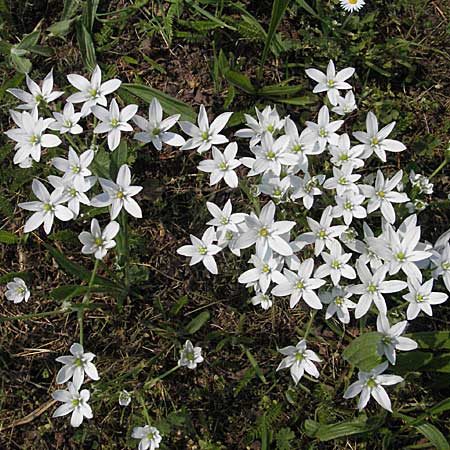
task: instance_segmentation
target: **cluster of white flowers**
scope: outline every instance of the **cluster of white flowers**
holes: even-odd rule
[[[75,343],[70,347],[70,356],[57,357],[56,361],[62,363],[63,367],[59,371],[56,378],[56,384],[62,384],[69,381],[67,390],[57,390],[52,395],[54,399],[64,403],[53,412],[53,417],[59,417],[72,413],[70,422],[73,427],[79,427],[85,418],[90,420],[93,416],[92,410],[88,402],[90,398],[90,393],[88,389],[79,390],[83,384],[85,374],[93,381],[99,380],[99,376],[96,368],[92,361],[96,356],[92,353],[85,353],[82,345]]]
[[[14,163],[25,169],[39,162],[45,149],[67,146],[67,157],[54,157],[50,163],[60,174],[47,176],[52,192],[37,178],[32,181],[32,190],[37,200],[21,203],[20,208],[34,212],[25,223],[24,232],[28,233],[43,225],[45,233],[50,233],[55,219],[70,221],[82,216],[81,207],[109,208],[110,220],[102,230],[97,219],[92,219],[90,231],[80,232],[81,252],[100,260],[116,245],[115,238],[121,230],[116,218],[127,213],[136,218],[144,216],[135,197],[143,188],[132,184],[132,173],[127,163],[120,166],[114,180],[94,176],[91,166],[98,150],[97,135],[106,135],[104,144],[112,152],[118,148],[124,133],[134,131],[130,120],[141,130],[133,136],[139,142],[152,145],[159,151],[166,145],[212,154],[198,164],[198,171],[210,173],[210,185],[223,181],[232,190],[244,185],[255,211],[234,212],[231,198],[222,207],[212,202],[206,204],[211,217],[201,238],[191,235],[191,244],[177,249],[178,253],[191,258],[190,266],[201,262],[211,274],[218,274],[216,255],[228,248],[234,255],[247,257],[252,266],[237,278],[251,293],[251,303],[266,310],[272,307],[275,297],[289,297],[290,309],[301,305],[319,312],[326,304],[325,320],[335,316],[344,324],[348,324],[354,311],[355,320],[376,313],[379,336],[378,352],[388,360],[369,372],[360,372],[358,381],[350,386],[343,397],[348,398],[361,394],[359,408],[364,408],[371,395],[386,409],[391,410],[390,400],[382,386],[400,383],[402,377],[381,374],[396,361],[396,351],[412,351],[418,344],[402,335],[408,324],[422,312],[432,316],[432,306],[445,302],[448,294],[433,291],[433,283],[441,278],[446,288],[450,289],[450,231],[441,236],[434,245],[422,241],[416,213],[406,216],[410,199],[402,171],[365,176],[368,160],[374,156],[385,163],[389,152],[401,152],[406,148],[401,142],[388,138],[395,126],[395,121],[379,129],[378,119],[372,111],[367,114],[365,131],[338,134],[344,125],[344,119],[331,120],[330,112],[344,117],[357,109],[352,87],[347,81],[355,72],[352,67],[336,72],[334,63],[330,60],[326,73],[308,68],[307,75],[317,83],[313,92],[326,92],[325,104],[321,107],[316,121],[307,121],[301,131],[290,117],[280,117],[276,108],[268,106],[261,111],[256,108],[256,119],[246,114],[246,127],[236,132],[234,137],[250,141],[246,156],[238,157],[238,143],[230,141],[223,132],[232,114],[226,111],[210,122],[204,106],[200,107],[197,124],[179,120],[179,114],[164,118],[162,107],[156,99],[151,102],[147,119],[137,115],[138,105],[125,105],[122,109],[114,97],[109,103],[106,97],[118,89],[121,83],[117,78],[103,82],[100,68],[96,67],[90,80],[73,73],[66,78],[77,91],[69,96],[62,110],[50,111],[48,104],[62,96],[64,92],[53,92],[53,77],[51,71],[40,86],[27,77],[29,93],[15,88],[8,91],[23,102],[10,114],[17,127],[5,132],[15,143]],[[86,374],[91,380],[99,380],[92,353],[85,353],[81,344],[72,344],[71,355],[57,358],[64,365],[57,375],[57,383],[68,383],[68,390],[57,390],[52,397],[64,403],[54,413],[55,417],[72,413],[71,424],[76,427],[92,416],[87,388],[80,390]],[[295,383],[306,373],[317,379],[319,358],[302,339],[297,345],[279,349],[285,357],[276,370],[289,368]],[[133,429],[133,437],[140,439],[139,449],[158,448],[162,438],[155,427],[147,425]],[[183,347],[177,366],[193,369],[204,360],[200,349],[187,340]],[[30,293],[23,280],[16,278],[7,287],[7,298],[16,303],[28,300]],[[400,296],[407,301],[406,319],[391,326],[388,318],[390,308]],[[433,186],[424,175],[410,174],[411,192],[429,195]],[[89,145],[78,137],[85,132],[93,133]],[[171,131],[177,123],[188,139]],[[88,192],[97,187],[97,180],[102,191],[89,198]],[[129,404],[130,396],[123,391],[120,403]],[[246,170],[250,181],[240,182],[239,178]],[[427,269],[432,269],[432,278],[424,279]],[[348,4],[359,6],[365,3],[359,0]],[[82,104],[79,113],[74,110],[78,102]],[[39,116],[42,112],[53,115],[46,118]]]
[[[254,180],[247,193],[258,211],[235,212],[230,198],[223,207],[212,202],[206,205],[212,217],[201,239],[191,235],[192,244],[179,247],[178,253],[191,258],[190,266],[201,262],[213,274],[219,273],[215,257],[227,248],[236,256],[245,256],[244,249],[252,249],[249,260],[252,267],[242,273],[237,280],[253,292],[251,302],[265,309],[272,307],[274,297],[289,297],[290,308],[294,308],[301,302],[314,310],[320,310],[326,305],[325,320],[335,316],[344,324],[350,323],[352,310],[356,320],[371,314],[378,314],[377,329],[381,336],[378,351],[389,360],[369,373],[361,372],[359,381],[351,386],[345,395],[347,399],[361,392],[360,408],[365,406],[371,394],[384,408],[391,410],[391,405],[382,385],[400,382],[400,377],[380,374],[396,361],[395,350],[406,351],[416,348],[417,343],[401,335],[409,322],[422,312],[432,316],[432,306],[444,302],[448,297],[446,293],[432,292],[434,279],[423,280],[428,268],[434,268],[433,278],[442,278],[448,289],[450,278],[450,232],[443,235],[434,246],[421,240],[421,231],[416,214],[407,215],[408,190],[428,194],[432,192],[432,184],[422,175],[411,174],[408,188],[402,170],[389,174],[377,169],[376,175],[363,176],[367,171],[367,161],[374,156],[386,163],[388,152],[401,152],[407,148],[402,143],[389,137],[395,126],[395,121],[380,128],[379,121],[372,111],[366,115],[366,130],[353,132],[355,144],[348,133],[338,134],[345,120],[331,120],[329,107],[325,103],[320,109],[317,122],[307,121],[303,130],[299,130],[291,117],[280,117],[276,109],[269,106],[262,111],[256,110],[256,118],[245,115],[247,127],[236,132],[235,137],[249,140],[250,155],[238,158],[238,144],[214,133],[223,129],[231,114],[222,114],[209,126],[204,109],[199,110],[198,127],[182,125],[193,137],[188,148],[197,148],[202,155],[211,147],[212,158],[200,162],[197,169],[211,173],[210,185],[217,184],[223,179],[231,189],[239,186],[243,171],[240,166],[248,169],[246,176]],[[334,107],[330,111],[342,116],[356,110],[355,97],[347,81],[354,73],[354,68],[346,68],[336,73],[335,64],[330,60],[326,73],[310,68],[305,73],[317,83],[313,92],[326,92],[327,101]],[[285,356],[278,369],[289,368],[296,384],[305,371],[316,378],[319,374],[313,362],[320,362],[318,356],[306,347],[306,341],[302,339],[296,347],[287,347],[279,350]],[[407,301],[406,319],[390,327],[388,317],[390,308],[402,298]],[[227,145],[223,153],[214,145],[218,140]],[[329,177],[320,171],[330,164],[332,169]],[[270,199],[265,205],[261,205],[265,197]],[[361,229],[363,237],[359,238],[357,229]],[[342,98],[341,90],[348,93]]]

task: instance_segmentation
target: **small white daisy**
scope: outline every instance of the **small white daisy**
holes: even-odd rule
[[[351,12],[359,11],[365,5],[365,1],[363,0],[340,0],[340,4],[341,8],[348,12],[353,13]]]

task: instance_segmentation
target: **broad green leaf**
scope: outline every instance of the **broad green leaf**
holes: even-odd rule
[[[24,49],[28,49],[33,46],[37,45],[38,41],[39,41],[40,33],[39,31],[33,31],[25,36],[17,46],[17,48]]]
[[[346,360],[363,371],[369,371],[382,362],[382,358],[377,351],[377,345],[381,338],[381,334],[377,332],[370,332],[362,335],[355,339],[347,346],[342,355]]]
[[[450,373],[450,356],[449,352],[441,355],[434,355],[430,362],[426,364],[423,368],[424,371],[428,371]]]
[[[50,36],[55,36],[57,37],[66,35],[70,30],[73,24],[75,19],[70,19],[68,20],[64,20],[57,22],[53,23],[51,26],[47,28],[47,30],[50,34]]]
[[[304,0],[296,0],[297,4],[300,6],[311,15],[317,19],[321,20],[321,18],[308,3]]]
[[[128,150],[126,140],[122,139],[118,147],[111,153],[110,160],[110,167],[109,171],[111,179],[115,181],[119,170],[122,165],[127,163],[128,154]]]
[[[397,353],[397,358],[395,368],[395,373],[402,374],[409,372],[419,371],[423,370],[424,366],[431,361],[433,357],[432,353],[419,351],[411,351],[409,352]]]
[[[189,323],[186,327],[186,331],[188,334],[192,334],[196,333],[199,329],[203,327],[210,318],[210,314],[209,311],[203,311],[200,313],[193,319]]]
[[[391,73],[384,69],[371,62],[366,60],[365,63],[366,66],[380,74],[386,77],[391,77],[392,75]]]
[[[121,87],[119,90],[119,96],[122,90],[134,95],[145,101],[149,105],[153,98],[157,98],[160,102],[164,110],[168,115],[181,114],[181,119],[195,122],[197,115],[192,107],[172,97],[171,96],[151,87],[137,84],[127,83],[122,83]]]
[[[108,152],[101,147],[98,152],[96,152],[95,156],[90,168],[96,176],[108,179],[110,172],[110,152]]]
[[[406,333],[405,337],[409,337],[417,342],[420,348],[425,349],[450,349],[450,331],[435,331],[433,332],[419,332],[407,334]]]
[[[25,74],[30,72],[32,68],[32,65],[30,60],[26,58],[18,56],[12,53],[11,54],[11,61],[14,67],[20,72]]]
[[[20,240],[20,238],[15,234],[14,233],[2,230],[0,230],[0,242],[4,244],[15,244],[19,242]]]
[[[434,447],[439,450],[450,450],[450,446],[447,440],[440,430],[433,425],[429,423],[425,423],[420,425],[415,426],[416,429],[427,438]]]
[[[22,278],[26,281],[31,279],[31,274],[28,272],[10,272],[6,274],[1,276],[0,277],[0,284],[4,284],[13,280],[14,277]]]
[[[90,34],[84,25],[80,20],[77,24],[76,31],[77,39],[79,47],[85,67],[90,71],[94,70],[97,63],[94,44],[92,38]]]
[[[223,71],[224,78],[231,84],[242,90],[247,93],[255,95],[257,93],[257,89],[253,85],[248,77],[244,74],[227,69]]]
[[[45,46],[36,45],[34,46],[29,47],[29,51],[32,53],[47,57],[52,56],[54,52],[52,48]]]

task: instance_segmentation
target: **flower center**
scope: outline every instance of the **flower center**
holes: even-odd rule
[[[96,246],[101,246],[103,243],[103,239],[100,237],[96,237],[98,238],[95,238],[94,242]]]
[[[262,271],[264,273],[268,273],[270,272],[270,268],[268,264],[264,264]]]
[[[97,95],[97,90],[95,89],[91,89],[89,92],[90,96],[92,97],[96,97]]]
[[[265,237],[269,235],[267,234],[269,234],[267,229],[266,228],[262,228],[259,233],[261,235],[259,236]]]
[[[341,184],[346,184],[348,183],[348,179],[347,181],[346,177],[341,177],[338,179],[338,183]]]
[[[231,240],[233,237],[233,233],[231,231],[227,231],[225,235],[225,239],[227,240]]]
[[[72,171],[74,174],[78,174],[79,173],[81,169],[80,166],[75,165],[75,166],[72,167]]]
[[[298,353],[295,355],[295,359],[298,361],[302,361],[303,358],[303,354],[299,353]]]
[[[335,81],[331,79],[327,81],[329,82],[327,83],[329,87],[332,87],[330,88],[334,87],[335,83]]]
[[[274,127],[271,123],[271,125],[268,125],[266,129],[268,132],[273,133],[274,129]]]
[[[39,94],[35,96],[35,99],[38,103],[42,101],[43,100],[43,96],[40,94]]]
[[[369,388],[373,388],[377,386],[377,384],[373,378],[370,378],[367,383],[367,385]]]
[[[325,239],[327,236],[327,232],[324,230],[320,230],[318,234],[319,239]]]
[[[355,5],[356,5],[358,0],[348,0],[350,4]]]
[[[333,267],[331,268],[339,269],[341,264],[340,263],[339,261],[333,261],[331,265]]]
[[[151,441],[152,440],[154,439],[154,434],[153,432],[149,432],[148,434],[147,432],[146,438]]]
[[[319,132],[319,136],[322,137],[326,137],[328,134],[327,130],[323,128],[320,128]]]
[[[348,200],[345,204],[345,209],[350,210],[352,210],[353,205],[352,204],[350,200]]]
[[[296,287],[297,289],[301,289],[300,290],[304,288],[304,282],[301,280],[297,282]]]
[[[382,343],[388,345],[392,343],[392,338],[388,336],[384,336],[382,339]]]
[[[203,246],[202,246],[198,248],[198,253],[201,255],[206,255],[207,251],[207,247]]]
[[[123,191],[118,191],[116,195],[116,198],[121,199],[125,198],[124,197],[124,195]]]
[[[278,197],[282,195],[282,193],[280,189],[276,188],[273,193],[273,195]]]
[[[77,367],[81,367],[83,366],[83,362],[82,362],[81,358],[77,358],[74,363]]]
[[[194,352],[187,352],[186,357],[188,360],[193,361],[195,358],[195,356]]]
[[[269,151],[267,154],[267,158],[270,159],[274,159],[276,155],[273,151]]]
[[[111,126],[116,127],[118,126],[119,122],[117,119],[112,119],[111,122]]]
[[[372,283],[370,285],[369,283],[368,289],[367,287],[368,292],[372,294],[376,292],[377,291],[377,287]]]
[[[34,135],[30,138],[30,143],[33,144],[35,144],[39,142],[39,140],[38,136]]]
[[[347,161],[349,158],[347,154],[344,153],[340,155],[340,160],[343,161]]]
[[[416,295],[416,300],[417,302],[421,302],[425,301],[425,299],[423,295],[419,294]]]
[[[201,137],[203,140],[207,140],[209,136],[208,132],[204,131],[206,132],[202,132]]]
[[[74,407],[78,407],[80,404],[80,400],[78,399],[74,399],[72,400],[72,404]]]
[[[159,135],[161,132],[162,131],[158,128],[154,128],[152,134],[155,136]]]
[[[297,144],[293,146],[292,151],[295,153],[301,152],[303,149],[302,150],[302,146],[303,145]]]
[[[442,264],[442,269],[445,270],[445,271],[450,269],[450,262],[445,262],[443,263]]]
[[[75,188],[70,188],[68,191],[69,195],[72,197],[76,197],[78,192],[77,191]]]
[[[65,120],[64,125],[67,128],[71,128],[72,126],[72,122],[69,120]]]
[[[20,294],[24,294],[26,290],[24,287],[18,287],[16,290],[17,293]]]
[[[385,192],[383,191],[378,191],[376,194],[377,196],[383,199],[384,197],[385,199]]]
[[[229,223],[229,219],[226,217],[222,217],[220,221],[221,224],[224,225],[228,224]]]
[[[379,141],[377,137],[373,137],[375,138],[372,138],[371,143],[371,145],[375,146],[379,144]]]
[[[227,163],[223,162],[222,161],[219,165],[219,168],[222,170],[227,170],[228,166]]]
[[[404,261],[406,257],[405,253],[403,252],[399,252],[396,254],[396,258],[400,261]]]
[[[344,302],[344,298],[340,297],[336,297],[334,302],[335,302],[336,305],[341,306]]]
[[[47,203],[43,205],[43,209],[45,212],[49,212],[53,210],[53,206],[49,203]]]

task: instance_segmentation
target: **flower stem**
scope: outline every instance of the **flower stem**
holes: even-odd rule
[[[70,312],[72,311],[67,311],[63,309],[56,309],[58,310],[49,311],[38,313],[22,315],[18,316],[8,317],[0,317],[0,323],[9,321],[20,320],[25,320],[37,318],[46,317],[60,314],[63,313]]]
[[[441,163],[430,176],[429,179],[430,180],[438,174],[447,164],[449,160],[450,159],[446,157]]]
[[[118,308],[120,309],[123,307],[124,301],[128,293],[129,288],[130,284],[129,275],[129,233],[127,216],[126,211],[122,210],[120,218],[121,232],[123,239],[123,247],[121,257],[124,270],[124,280],[126,291],[126,295],[120,295],[118,299]]]
[[[142,395],[138,393],[137,396],[137,397],[142,408],[143,414],[144,417],[147,424],[150,425],[151,425],[151,421],[148,412],[147,407],[146,407],[144,399]]]
[[[310,319],[308,323],[304,334],[303,338],[305,341],[309,334],[311,329],[312,323],[317,313],[317,310],[313,310],[311,314]]]
[[[98,268],[100,260],[96,259],[94,267],[91,276],[88,286],[88,289],[84,296],[83,295],[82,304],[86,304],[89,300],[91,295],[91,289],[93,285]],[[85,308],[81,308],[78,312],[79,334],[79,343],[83,346],[84,334],[84,325],[83,327],[84,312]]]
[[[159,376],[150,380],[149,382],[145,383],[144,387],[145,389],[149,389],[151,388],[164,378],[177,370],[180,366],[177,365],[170,369],[166,372]]]

